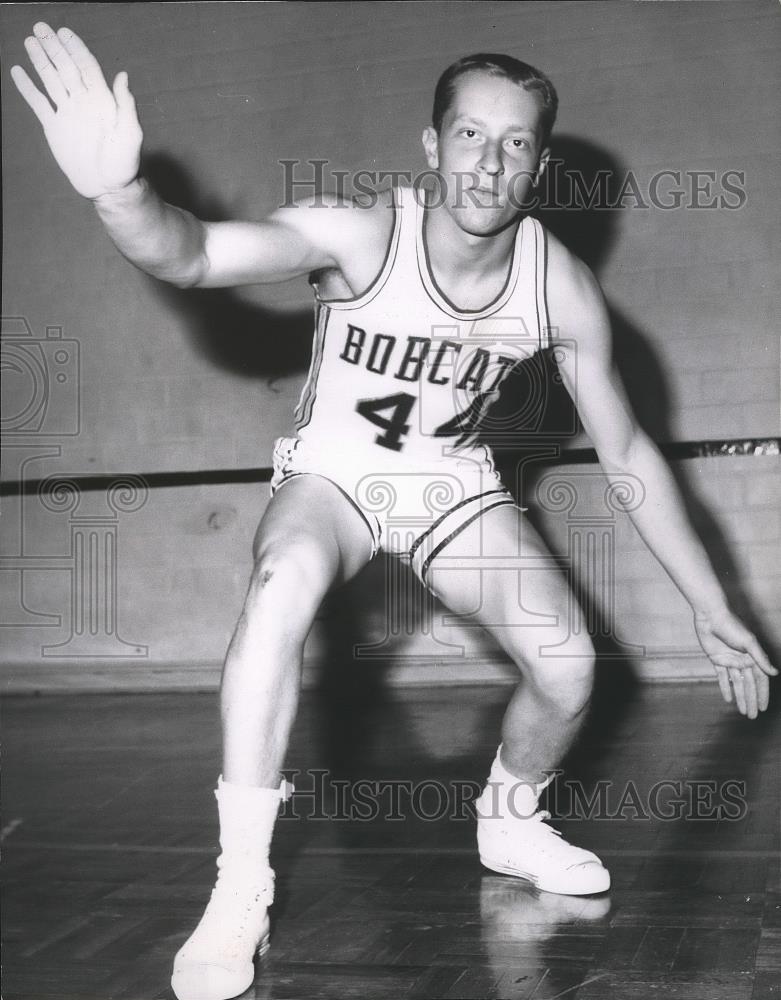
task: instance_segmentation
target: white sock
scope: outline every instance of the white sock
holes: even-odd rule
[[[285,799],[287,783],[283,781],[277,789],[232,784],[224,781],[220,774],[215,792],[219,812],[221,853],[216,862],[220,870],[231,869],[245,874],[248,864],[261,877],[266,878],[270,872],[269,861],[269,850],[280,803]]]
[[[522,818],[529,818],[536,812],[539,798],[542,792],[556,775],[550,774],[544,781],[537,783],[519,778],[508,771],[501,762],[501,753],[502,745],[500,744],[488,778],[487,789],[490,793],[493,814],[507,817]]]

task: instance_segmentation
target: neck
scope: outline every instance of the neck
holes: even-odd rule
[[[478,277],[505,270],[512,256],[519,224],[521,220],[520,216],[501,229],[486,235],[477,235],[466,232],[458,226],[443,205],[425,209],[424,234],[427,251],[432,264],[439,271],[451,274],[471,275]]]

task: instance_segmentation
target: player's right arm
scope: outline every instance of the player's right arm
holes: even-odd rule
[[[265,222],[204,223],[187,211],[165,203],[138,173],[143,136],[126,73],[120,72],[110,88],[96,59],[78,36],[67,27],[55,31],[40,21],[25,42],[26,50],[48,97],[37,88],[23,68],[15,66],[10,70],[14,82],[40,122],[52,154],[76,191],[93,203],[111,239],[126,258],[149,274],[182,287],[212,287],[283,280],[336,264],[334,249],[327,245],[339,228],[329,224],[327,204],[306,212],[293,207],[278,210]]]
[[[181,287],[221,287],[282,281],[325,268],[338,266],[331,246],[338,235],[332,225],[333,215],[328,216],[330,200],[324,196],[316,207],[299,202],[297,206],[279,209],[263,222],[203,222],[185,210],[165,203],[143,178],[137,178],[125,189],[95,199],[95,207],[109,235],[122,254],[147,273]]]

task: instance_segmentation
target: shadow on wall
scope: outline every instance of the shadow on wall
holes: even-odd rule
[[[229,288],[183,290],[161,282],[154,282],[157,292],[169,306],[185,317],[195,345],[215,365],[238,376],[266,381],[267,387],[274,392],[273,381],[279,377],[306,372],[310,360],[313,332],[313,310],[284,311],[268,309],[243,301]],[[154,189],[167,201],[191,212],[204,221],[222,221],[229,217],[226,209],[216,196],[202,194],[184,168],[170,157],[155,154],[144,158],[143,170]]]
[[[610,264],[616,265],[614,258],[619,249],[621,216],[627,209],[613,206],[620,202],[622,180],[629,167],[603,149],[578,138],[564,135],[553,139],[551,146],[551,169],[542,186],[540,207],[535,214],[550,231],[600,278]],[[652,343],[627,316],[608,303],[613,335],[614,358],[639,423],[655,441],[666,442],[672,439],[669,423],[670,397],[664,374],[654,351]]]

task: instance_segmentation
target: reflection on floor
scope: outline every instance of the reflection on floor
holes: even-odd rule
[[[549,802],[567,838],[602,855],[614,878],[609,895],[580,899],[538,893],[523,883],[480,868],[468,802],[491,763],[507,688],[388,690],[367,680],[367,690],[312,692],[303,701],[288,761],[298,789],[290,815],[280,819],[272,855],[278,882],[271,951],[246,998],[388,998],[504,998],[508,1000],[648,1000],[652,998],[767,1000],[781,996],[781,885],[779,881],[779,735],[775,711],[752,723],[732,715],[711,685],[606,686]],[[218,762],[219,722],[213,694],[7,698],[4,708],[4,1000],[152,1000],[172,997],[168,983],[172,956],[199,918],[212,884],[216,841],[213,788]]]

